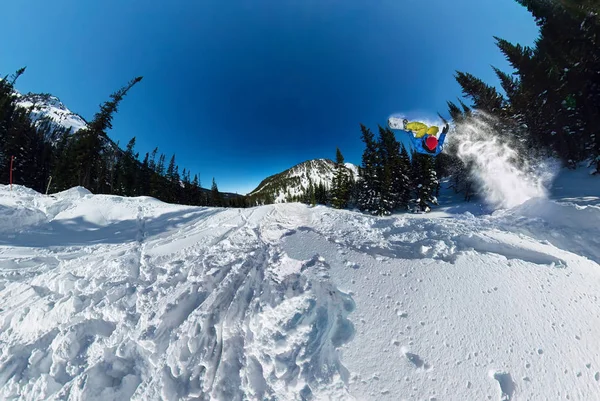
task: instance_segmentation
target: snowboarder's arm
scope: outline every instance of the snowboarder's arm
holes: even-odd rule
[[[437,155],[442,152],[443,148],[443,145],[445,141],[446,135],[449,129],[449,126],[446,124],[438,140],[438,144],[435,155]]]
[[[448,132],[449,131],[449,127],[447,123],[443,129],[438,141],[438,146],[441,147],[442,147],[446,137],[446,135]]]

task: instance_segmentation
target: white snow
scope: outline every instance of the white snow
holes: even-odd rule
[[[358,180],[359,178],[359,167],[356,165],[352,163],[345,163],[346,168],[347,168],[352,172],[354,180]]]
[[[562,172],[553,183],[548,198],[533,197],[512,208],[492,211],[487,204],[460,204],[444,193],[439,197],[444,206],[429,214],[374,217],[350,211],[293,204],[279,204],[246,209],[205,208],[170,205],[148,197],[128,198],[93,194],[79,187],[49,197],[19,186],[0,188],[0,399],[41,400],[147,400],[204,399],[227,400],[593,400],[600,399],[600,178],[582,170]]]
[[[458,143],[458,155],[463,161],[475,163],[475,178],[485,194],[487,203],[494,207],[511,208],[534,198],[546,197],[546,188],[549,181],[556,175],[557,163],[546,161],[535,161],[535,169],[526,161],[518,162],[518,153],[493,129],[492,118],[479,112],[478,115],[458,124],[449,136],[449,142],[454,141]]]

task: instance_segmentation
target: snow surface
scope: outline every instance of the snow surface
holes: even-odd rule
[[[200,399],[233,400],[600,400],[600,186],[598,178],[577,170],[558,176],[550,190],[550,199],[532,198],[513,208],[494,211],[485,204],[456,204],[448,193],[439,198],[448,202],[429,215],[401,215],[382,218],[319,206],[312,208],[299,204],[279,204],[246,209],[205,208],[170,205],[148,197],[128,198],[92,194],[80,187],[47,197],[21,186],[0,186],[0,349],[0,399],[47,400],[151,400]]]

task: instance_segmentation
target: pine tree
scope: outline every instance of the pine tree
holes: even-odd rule
[[[151,196],[160,199],[165,199],[165,195],[167,195],[166,187],[168,187],[168,180],[164,177],[165,171],[165,155],[161,153],[158,161],[155,165],[154,174],[152,174],[151,183]]]
[[[191,183],[191,188],[190,203],[191,205],[200,206],[204,206],[204,205],[201,198],[201,193],[200,182],[198,176],[198,174],[195,174],[193,179]]]
[[[525,47],[496,37],[496,44],[515,71],[510,74],[494,69],[507,96],[504,100],[493,88],[469,74],[458,73],[456,77],[462,88],[465,96],[471,98],[476,109],[494,114],[501,119],[500,131],[529,153],[535,149],[534,156],[543,155],[545,151],[562,159],[567,165],[574,166],[576,162],[588,157],[597,157],[600,167],[600,112],[600,82],[597,78],[597,73],[600,69],[600,21],[597,11],[597,1],[577,0],[517,0],[531,13],[540,29],[540,36],[533,47]],[[453,118],[457,117],[457,106],[448,104]]]
[[[103,186],[103,180],[108,181],[107,176],[101,176],[108,170],[104,164],[107,160],[103,160],[103,148],[109,143],[106,131],[112,128],[112,118],[123,98],[134,85],[141,81],[142,77],[137,77],[129,82],[125,87],[110,95],[112,100],[106,102],[100,106],[100,110],[86,128],[82,129],[75,134],[74,141],[74,153],[75,157],[72,161],[71,175],[74,179],[75,183],[89,189],[94,193]]]
[[[379,209],[381,194],[381,189],[380,179],[378,172],[380,165],[379,154],[377,150],[377,144],[374,135],[368,128],[361,124],[362,139],[365,144],[365,149],[362,156],[362,163],[359,172],[360,180],[358,184],[359,186],[358,206],[361,211],[376,214]]]
[[[381,163],[380,170],[380,175],[382,179],[381,197],[382,201],[380,208],[382,214],[389,214],[397,210],[402,209],[406,210],[408,205],[410,186],[410,159],[405,149],[402,154],[400,143],[396,139],[393,132],[388,128],[379,127],[380,139],[378,143]]]
[[[223,201],[222,196],[219,191],[218,188],[217,184],[214,178],[215,177],[213,177],[211,189],[210,204],[210,206],[221,207],[223,206]]]
[[[137,159],[138,155],[134,154],[134,150],[136,139],[134,136],[128,143],[124,154],[119,159],[116,166],[116,184],[114,190],[116,194],[128,196],[135,196],[139,195],[137,190],[139,171],[138,161]]]
[[[326,205],[328,204],[328,191],[323,182],[322,182],[317,185],[317,186],[315,190],[315,199],[317,204]]]
[[[437,204],[437,200],[434,196],[438,182],[435,170],[434,160],[431,156],[417,153],[413,153],[412,162],[413,181],[415,197],[415,202],[420,211],[429,212],[431,205]]]
[[[308,204],[309,205],[313,205],[313,201],[314,199],[316,204],[315,195],[315,187],[310,177],[308,177],[308,186],[306,190],[302,195],[302,203]]]
[[[462,119],[463,115],[463,114],[460,108],[454,103],[450,101],[447,101],[448,109],[450,115],[453,120],[457,122]]]
[[[158,147],[155,147],[151,154],[151,155],[149,158],[148,167],[153,171],[155,171],[156,167],[156,156],[158,151]]]
[[[170,160],[166,173],[166,177],[169,181],[174,182],[176,177],[175,176],[175,171],[176,165],[175,158],[175,154],[173,154],[171,159]]]
[[[347,207],[348,205],[350,195],[349,186],[349,172],[344,163],[344,158],[339,148],[337,148],[336,153],[335,174],[333,179],[332,190],[332,206],[335,208],[342,209]]]
[[[180,197],[181,188],[180,183],[180,179],[178,171],[178,167],[175,161],[175,154],[173,154],[170,160],[168,167],[166,171],[166,178],[168,182],[166,197],[167,201],[174,203],[178,201]]]
[[[495,88],[486,84],[480,79],[469,73],[465,73],[458,71],[455,76],[462,89],[464,95],[469,97],[473,100],[474,108],[494,114],[499,112],[503,109],[504,101],[503,97],[499,94]]]
[[[28,111],[16,105],[16,98],[13,85],[20,76],[24,73],[25,69],[21,68],[10,79],[6,77],[0,81],[0,181],[8,183],[10,174],[11,158],[13,162],[13,179],[14,183],[28,186],[39,191],[42,191],[49,175],[48,173],[52,160],[50,156],[51,150],[45,140],[44,125],[35,126],[29,118]]]
[[[411,196],[412,181],[411,178],[411,160],[409,156],[408,152],[404,146],[401,146],[400,157],[400,162],[397,174],[398,174],[398,184],[399,198],[398,207],[403,210],[407,210],[409,207]]]
[[[152,171],[150,167],[150,154],[147,152],[142,162],[139,179],[137,186],[137,194],[144,196],[150,196],[151,181],[151,177]]]
[[[182,188],[180,201],[181,203],[190,205],[191,197],[192,193],[191,188],[191,180],[189,171],[184,168],[181,177],[183,188]]]

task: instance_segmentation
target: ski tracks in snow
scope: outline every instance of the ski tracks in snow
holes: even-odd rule
[[[274,207],[239,210],[176,207],[141,198],[97,197],[73,195],[56,200],[64,204],[48,216],[48,222],[23,231],[17,238],[5,240],[0,250],[0,326],[0,394],[2,398],[88,400],[125,399],[220,399],[224,400],[313,399],[328,394],[334,398],[347,399],[344,383],[349,375],[340,362],[337,348],[352,338],[353,328],[347,317],[354,308],[352,300],[331,285],[324,277],[307,275],[302,262],[288,258],[279,246],[279,239],[310,215],[303,206],[288,216]],[[27,255],[27,267],[15,257],[19,254]]]

